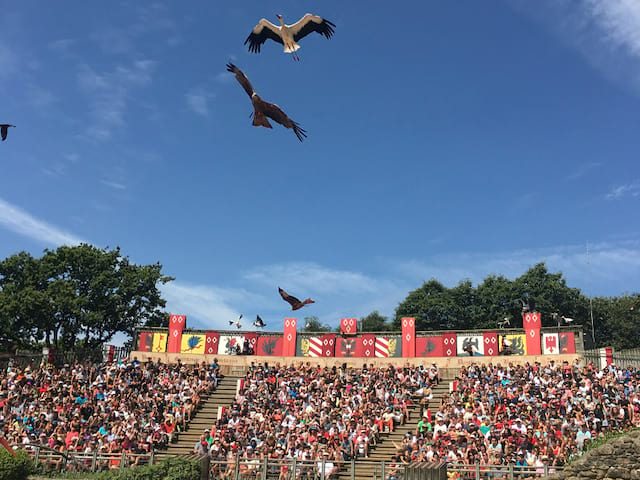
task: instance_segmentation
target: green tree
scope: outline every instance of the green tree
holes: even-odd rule
[[[388,331],[393,329],[393,324],[388,321],[388,317],[383,316],[377,310],[372,312],[366,316],[360,319],[360,327],[362,332],[379,332]]]
[[[317,316],[310,316],[308,317],[304,317],[304,322],[302,326],[302,332],[331,332],[331,327],[325,324],[322,324]]]
[[[435,279],[431,279],[423,284],[421,287],[409,293],[406,299],[397,306],[393,325],[395,329],[401,329],[401,317],[416,317],[416,330],[433,330],[457,328],[451,317],[454,307],[451,296],[445,286]]]
[[[115,333],[121,332],[132,336],[135,328],[143,325],[163,323],[166,319],[166,314],[163,310],[166,304],[159,291],[158,286],[174,279],[161,274],[161,264],[145,265],[136,265],[123,256],[118,248],[112,250],[100,249],[90,245],[83,244],[78,246],[64,246],[54,250],[46,250],[41,258],[36,259],[23,252],[0,262],[0,304],[2,339],[6,333],[14,337],[21,335],[19,339],[21,345],[35,344],[41,342],[59,349],[87,348],[94,349],[112,338]]]

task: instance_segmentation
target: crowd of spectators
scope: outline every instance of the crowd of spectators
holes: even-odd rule
[[[593,441],[609,432],[621,431],[640,426],[640,370],[612,365],[602,370],[591,364],[583,366],[578,362],[557,364],[553,359],[547,364],[508,365],[492,364],[484,366],[474,364],[462,369],[452,392],[444,398],[441,406],[425,411],[414,433],[406,435],[401,445],[397,445],[396,461],[402,463],[414,461],[447,461],[451,463],[495,465],[512,465],[543,470],[563,465],[571,458],[578,455]]]
[[[201,400],[201,394],[210,392],[215,388],[218,370],[204,364],[192,366],[180,364],[141,363],[135,359],[130,362],[119,362],[101,365],[91,365],[78,362],[57,368],[52,365],[42,365],[36,368],[12,365],[0,372],[0,421],[7,441],[14,444],[45,446],[60,452],[145,454],[165,447],[179,431],[184,429]],[[62,461],[57,458],[54,467]]]
[[[228,472],[221,466],[220,477],[231,477],[236,459],[242,460],[243,469],[257,468],[262,459],[277,460],[297,459],[308,466],[295,473],[304,476],[304,469],[325,463],[325,475],[331,475],[340,463],[359,457],[367,458],[370,446],[377,443],[381,432],[394,430],[395,426],[410,421],[409,405],[420,398],[429,398],[430,388],[439,381],[437,367],[375,368],[328,368],[314,367],[308,364],[295,366],[252,365],[245,377],[234,403],[210,429],[206,430],[194,447],[196,453],[209,453],[214,462],[227,462]],[[289,467],[283,464],[279,473],[284,478]],[[252,472],[243,472],[250,477]]]

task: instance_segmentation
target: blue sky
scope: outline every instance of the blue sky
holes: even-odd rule
[[[335,325],[342,316],[362,316],[376,309],[389,316],[409,291],[433,276],[451,286],[468,277],[477,282],[492,272],[515,277],[540,260],[565,273],[571,285],[598,296],[637,291],[640,284],[640,162],[640,4],[632,0],[449,2],[378,2],[307,1],[185,2],[89,2],[68,0],[63,10],[49,2],[3,2],[0,20],[0,121],[18,125],[0,146],[0,256],[26,249],[34,254],[63,243],[90,242],[101,247],[119,245],[136,263],[162,262],[166,273],[178,279],[163,290],[171,312],[187,314],[191,327],[217,328],[240,313],[253,318],[257,312],[277,330],[289,312],[277,293],[278,284],[299,297],[312,296],[317,302],[299,313]],[[338,25],[331,41],[316,35],[304,39],[297,64],[274,43],[265,45],[260,56],[248,53],[242,43],[258,19],[282,13],[290,24],[307,11],[323,15]],[[249,100],[224,66],[230,59],[243,69],[264,99],[277,103],[310,134],[303,144],[290,132],[276,125],[272,131],[251,127]]]

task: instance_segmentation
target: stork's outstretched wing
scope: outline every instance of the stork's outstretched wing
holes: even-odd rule
[[[307,136],[306,131],[296,122],[289,118],[278,105],[263,101],[262,108],[263,113],[268,117],[287,128],[292,129],[297,137],[302,142]]]
[[[283,41],[280,35],[280,28],[267,20],[262,18],[254,28],[245,41],[243,45],[249,44],[249,51],[255,53],[260,53],[261,47],[268,39],[275,41],[283,45]]]
[[[246,75],[237,67],[231,63],[227,63],[227,71],[228,71],[234,74],[237,80],[249,96],[250,98],[255,92],[252,86]]]
[[[297,22],[289,27],[295,41],[297,42],[312,32],[316,32],[324,36],[329,39],[333,36],[335,25],[330,21],[313,14],[307,13]]]

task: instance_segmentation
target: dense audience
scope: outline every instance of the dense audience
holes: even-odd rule
[[[592,441],[608,432],[625,430],[640,425],[640,370],[612,365],[601,371],[591,363],[583,367],[577,362],[571,366],[567,361],[559,365],[552,359],[547,365],[538,364],[521,366],[473,365],[463,368],[457,381],[456,390],[450,393],[439,408],[426,412],[412,435],[407,435],[398,449],[396,460],[400,462],[445,460],[452,463],[526,466],[541,469],[564,465],[567,460],[580,454]]]
[[[252,366],[246,375],[235,402],[210,429],[205,432],[193,450],[200,453],[208,452],[214,460],[229,461],[230,469],[237,458],[245,460],[244,464],[248,470],[253,461],[257,467],[261,459],[295,459],[321,465],[324,459],[327,474],[333,473],[338,462],[348,461],[357,457],[367,458],[370,446],[377,444],[381,432],[394,430],[395,426],[410,420],[408,407],[415,399],[429,394],[429,388],[437,382],[438,372],[436,367],[374,368],[351,369],[314,367],[308,364],[297,366]],[[280,474],[285,477],[288,466],[283,466]],[[305,474],[304,468],[296,474]],[[219,473],[230,475],[232,471]]]
[[[215,387],[218,371],[210,366],[167,365],[150,363],[142,364],[135,359],[130,362],[113,363],[100,366],[76,363],[58,369],[51,365],[43,365],[38,368],[20,367],[10,364],[6,370],[0,372],[0,424],[4,424],[4,434],[9,443],[46,446],[58,451],[144,454],[165,447],[180,430],[184,429],[201,400],[199,396]]]
[[[525,466],[542,469],[561,466],[572,457],[580,454],[593,440],[610,432],[640,426],[640,370],[612,365],[604,369],[551,360],[545,365],[472,364],[461,369],[453,391],[438,405],[428,404],[433,386],[439,382],[438,367],[372,368],[324,368],[307,365],[251,365],[233,403],[194,445],[194,452],[210,454],[220,477],[232,478],[236,460],[241,460],[242,475],[251,477],[264,459],[306,461],[296,474],[324,467],[327,474],[335,473],[340,463],[357,458],[368,458],[370,449],[380,441],[380,434],[408,421],[418,426],[396,445],[395,465],[417,461],[447,461],[451,463]],[[200,401],[200,395],[213,391],[219,375],[217,362],[193,366],[141,363],[135,360],[98,366],[76,363],[58,369],[48,364],[35,369],[11,365],[0,373],[0,423],[9,442],[25,445],[44,445],[60,451],[145,454],[165,447],[180,430],[184,430]],[[409,418],[409,408],[414,403],[424,404],[419,418]],[[285,463],[271,472],[284,479],[289,474]]]

